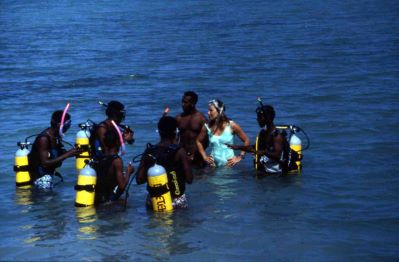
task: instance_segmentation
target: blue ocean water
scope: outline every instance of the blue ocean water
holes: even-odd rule
[[[86,261],[109,260],[284,261],[399,260],[399,181],[397,160],[399,156],[399,94],[397,86],[399,78],[399,9],[396,1],[130,1],[18,1],[0,0],[0,191],[3,196],[0,200],[0,260],[81,260]],[[146,187],[132,185],[127,210],[122,213],[118,208],[78,209],[74,207],[76,175],[73,159],[68,159],[60,169],[65,181],[49,194],[39,194],[16,189],[13,166],[16,143],[48,126],[51,112],[63,108],[70,101],[73,126],[64,139],[73,143],[78,123],[90,119],[101,122],[105,113],[97,102],[118,99],[128,107],[126,123],[135,129],[136,142],[124,157],[125,161],[142,152],[148,142],[157,142],[156,124],[164,107],[169,105],[172,115],[179,114],[181,95],[188,90],[195,90],[199,95],[198,108],[206,114],[207,100],[217,97],[226,103],[228,116],[240,124],[253,143],[258,130],[254,112],[258,95],[276,108],[276,123],[297,125],[305,130],[311,139],[311,148],[304,152],[303,170],[300,176],[255,178],[250,156],[234,168],[198,172],[192,185],[187,186],[190,209],[159,216],[147,211],[144,206]]]

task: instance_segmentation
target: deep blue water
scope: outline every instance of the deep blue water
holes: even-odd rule
[[[399,147],[399,91],[399,7],[396,1],[73,1],[18,1],[0,0],[0,191],[2,195],[0,202],[0,260],[119,260],[274,261],[337,261],[360,260],[364,261],[399,260],[399,170],[397,162]],[[253,143],[258,130],[254,112],[258,95],[277,110],[276,123],[296,124],[303,128],[311,138],[311,148],[304,152],[303,171],[300,176],[255,179],[249,156],[235,168],[197,173],[193,184],[187,187],[190,209],[159,217],[144,208],[145,186],[132,185],[127,211],[122,213],[116,207],[84,210],[74,208],[76,174],[73,159],[68,159],[60,170],[66,180],[50,194],[33,194],[29,191],[15,189],[15,177],[12,169],[16,143],[48,126],[51,112],[64,107],[70,101],[73,125],[65,139],[72,143],[78,128],[76,124],[89,118],[100,122],[105,114],[97,102],[118,99],[128,107],[127,122],[135,129],[136,143],[128,148],[125,161],[142,152],[147,142],[157,142],[156,124],[164,107],[169,105],[172,115],[179,114],[181,95],[189,89],[199,93],[198,108],[206,114],[207,101],[218,97],[226,103],[228,116],[240,124]]]

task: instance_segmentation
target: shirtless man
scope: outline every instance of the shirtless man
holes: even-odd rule
[[[196,144],[196,139],[201,130],[205,122],[206,124],[206,119],[204,115],[196,109],[196,104],[198,100],[198,96],[195,92],[191,91],[186,91],[182,98],[182,106],[183,112],[179,115],[176,118],[178,124],[180,139],[180,145],[185,149],[190,160],[192,166],[198,168],[204,167],[206,163],[203,160],[201,156],[198,151]],[[208,147],[208,141],[204,141],[204,148]]]

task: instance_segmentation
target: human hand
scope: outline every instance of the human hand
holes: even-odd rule
[[[242,160],[242,157],[240,156],[235,156],[229,159],[228,160],[226,165],[229,167],[231,167],[235,165]]]
[[[84,151],[82,149],[78,147],[75,147],[69,150],[65,153],[67,157],[67,158],[75,156],[77,156]]]
[[[134,137],[134,133],[132,129],[128,128],[124,130],[123,135],[123,140],[127,142],[129,144],[133,144],[134,140],[135,142],[133,135]]]
[[[211,156],[206,156],[204,160],[208,163],[208,165],[212,167],[216,167],[216,165],[214,161],[214,158]]]

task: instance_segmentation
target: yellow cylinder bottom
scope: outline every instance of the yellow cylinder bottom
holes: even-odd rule
[[[16,174],[16,184],[25,184],[25,185],[30,182],[31,179],[28,171],[17,171]],[[15,166],[20,167],[24,166],[28,166],[28,157],[26,156],[22,156],[18,157],[15,157]]]
[[[301,149],[302,151],[302,146],[300,145],[292,145],[290,146],[291,148],[292,149],[298,153],[299,159],[301,159],[302,155]],[[296,163],[298,167],[298,171],[301,170],[301,161],[299,160],[297,161],[296,162]]]
[[[169,191],[158,197],[151,197],[152,207],[153,205],[153,210],[157,212],[165,212],[172,211],[173,209],[172,200],[170,192]],[[167,176],[166,172],[164,174],[157,176],[148,176],[148,185],[151,187],[157,187],[165,185],[168,183]]]
[[[89,206],[94,205],[95,192],[89,192],[85,190],[80,190],[76,192],[76,196],[75,205],[80,206]],[[96,185],[96,177],[94,176],[78,176],[78,178],[77,185],[81,186],[88,185]]]

